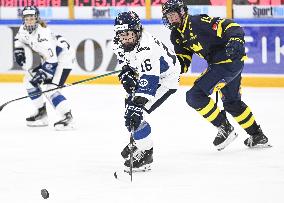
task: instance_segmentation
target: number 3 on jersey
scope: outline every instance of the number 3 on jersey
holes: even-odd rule
[[[152,68],[151,64],[150,59],[147,59],[143,61],[145,62],[141,64],[141,67],[142,71],[140,72],[143,72],[150,71]]]

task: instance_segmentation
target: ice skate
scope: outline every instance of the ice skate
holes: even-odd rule
[[[252,135],[244,141],[244,144],[250,148],[268,148],[273,146],[268,142],[268,138],[264,135],[260,127],[259,127],[256,134]]]
[[[133,153],[133,172],[145,172],[151,170],[151,165],[153,162],[153,148],[152,148],[148,150],[143,150],[143,151],[136,148],[136,149]],[[125,168],[125,172],[129,172],[130,168],[130,159],[127,159],[124,164]]]
[[[55,123],[54,122],[54,127],[55,129],[60,131],[65,130],[70,130],[74,129],[73,121],[73,117],[71,113],[71,111],[68,112],[64,114],[64,118],[61,120]]]
[[[41,127],[48,126],[48,118],[46,109],[46,105],[44,103],[44,106],[38,109],[36,113],[27,118],[26,117],[27,126],[32,127]]]
[[[218,127],[218,133],[213,142],[213,143],[217,148],[218,151],[222,150],[232,142],[235,140],[238,135],[237,134],[234,130],[234,127],[230,124],[228,120],[226,118],[225,122],[222,123],[220,127]]]

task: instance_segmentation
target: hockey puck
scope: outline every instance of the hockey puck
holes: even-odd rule
[[[41,192],[41,196],[45,199],[49,198],[49,193],[46,189],[42,189]]]
[[[114,176],[117,180],[118,179],[117,172],[114,172]]]

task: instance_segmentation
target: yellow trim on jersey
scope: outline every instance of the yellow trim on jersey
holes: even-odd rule
[[[188,22],[188,19],[189,15],[187,15],[184,22],[185,22],[183,26],[183,28],[181,31],[179,28],[177,29],[180,33],[184,33],[185,30]]]
[[[252,126],[255,120],[254,116],[253,116],[248,120],[250,121],[245,122],[247,123],[241,124],[241,126],[244,130],[245,129],[251,126],[251,124]]]
[[[188,55],[181,54],[177,54],[177,56],[180,56],[183,60],[185,58],[189,60],[190,61],[192,61],[192,57]]]
[[[203,116],[207,114],[208,112],[214,108],[215,103],[211,98],[209,102],[206,106],[207,107],[205,107],[200,110],[197,111]]]
[[[226,63],[230,63],[233,61],[230,59],[226,59],[228,60],[224,60],[213,64],[221,64]],[[243,56],[241,59],[241,61],[244,61],[248,59],[248,57],[247,56]]]
[[[225,28],[224,32],[226,32],[226,30],[232,27],[239,27],[241,26],[237,23],[232,23],[228,24],[229,25]]]
[[[233,61],[230,59],[226,59],[228,60],[224,60],[213,64],[220,64],[227,63],[231,63]]]
[[[189,72],[188,71],[189,69],[185,64],[183,68],[183,73]]]
[[[225,19],[221,20],[218,24],[217,31],[217,36],[221,38],[222,36],[223,28],[222,27],[222,23],[226,20]]]
[[[248,56],[246,55],[242,57],[241,61],[245,61],[248,60]]]
[[[220,111],[218,107],[217,107],[215,111],[208,117],[206,119],[210,122],[216,119],[217,116],[219,115]]]
[[[251,112],[250,108],[248,106],[245,111],[240,115],[236,117],[235,118],[236,121],[239,122],[240,122],[247,118]]]

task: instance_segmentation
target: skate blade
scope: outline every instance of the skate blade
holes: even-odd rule
[[[75,129],[74,125],[70,125],[64,126],[64,124],[57,124],[59,125],[55,125],[54,127],[56,131],[70,131]]]
[[[247,146],[251,149],[257,149],[266,148],[270,148],[273,146],[269,143],[264,143],[266,144],[258,144],[254,146]]]
[[[236,139],[238,135],[234,130],[227,138],[224,142],[216,146],[217,150],[220,151],[224,149],[226,147]]]
[[[151,164],[147,164],[143,166],[138,168],[132,168],[132,172],[134,173],[141,172],[146,172],[151,170]],[[129,167],[125,167],[124,172],[129,174],[130,172],[130,168]]]
[[[27,126],[30,127],[44,127],[48,126],[48,121],[40,120],[36,120],[38,121],[27,121]]]

